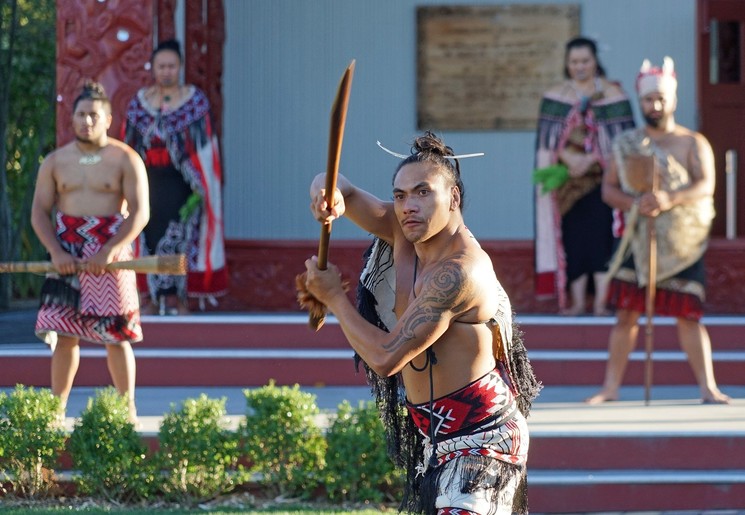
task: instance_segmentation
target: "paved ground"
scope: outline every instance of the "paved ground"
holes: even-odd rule
[[[34,328],[36,312],[32,305],[22,309],[16,309],[8,311],[0,311],[0,344],[11,343],[26,343],[38,341],[34,333]]]
[[[529,421],[532,436],[590,435],[622,435],[631,433],[688,435],[715,434],[745,435],[745,387],[731,387],[724,390],[734,398],[732,404],[719,406],[701,404],[697,398],[697,387],[655,387],[652,391],[652,399],[649,405],[644,404],[642,387],[626,387],[622,389],[622,401],[596,406],[587,406],[581,401],[593,391],[585,387],[547,387],[535,403]],[[157,433],[162,415],[188,398],[196,398],[203,392],[212,398],[226,398],[226,409],[232,425],[236,425],[246,410],[244,387],[138,387],[137,402],[143,433]],[[331,413],[344,399],[355,405],[361,401],[372,400],[367,387],[304,387],[300,389],[315,395],[317,405],[322,412]],[[67,425],[71,430],[75,419],[86,406],[88,399],[95,395],[95,387],[74,387],[69,400]],[[0,391],[10,392],[11,388],[0,388]]]

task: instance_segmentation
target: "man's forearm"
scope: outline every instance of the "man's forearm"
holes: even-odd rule
[[[56,233],[51,223],[51,215],[46,216],[39,214],[32,214],[32,226],[40,242],[50,255],[54,255],[59,252],[64,251],[57,238]]]
[[[338,320],[341,328],[350,345],[375,372],[383,376],[391,375],[398,371],[390,366],[392,355],[384,350],[384,340],[388,339],[390,335],[367,321],[360,315],[344,294],[337,297],[330,303],[329,308]]]
[[[615,186],[604,183],[601,189],[602,195],[602,200],[611,207],[625,211],[629,211],[637,198],[624,192],[619,188]]]
[[[703,181],[698,181],[685,188],[670,192],[669,196],[672,206],[681,205],[695,202],[701,199],[713,196],[713,188],[711,188]]]

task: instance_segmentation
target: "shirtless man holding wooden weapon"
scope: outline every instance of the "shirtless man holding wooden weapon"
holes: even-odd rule
[[[714,214],[713,199],[715,181],[713,152],[709,143],[703,135],[676,124],[675,117],[677,84],[672,59],[666,57],[662,67],[653,67],[645,59],[636,83],[645,126],[622,133],[613,142],[614,159],[603,178],[602,194],[604,202],[626,212],[626,228],[620,247],[610,267],[609,307],[616,310],[617,322],[611,331],[605,380],[601,390],[586,401],[591,404],[617,400],[629,354],[636,344],[640,314],[646,312],[649,331],[654,315],[675,317],[680,345],[685,352],[699,387],[702,402],[718,404],[728,403],[730,398],[719,390],[714,375],[711,346],[708,333],[702,323],[705,273],[703,259]],[[648,362],[652,346],[648,341]],[[645,160],[649,165],[636,166]]]
[[[148,185],[144,163],[135,151],[120,141],[108,137],[107,132],[112,120],[110,103],[101,84],[87,83],[74,102],[72,121],[76,139],[49,154],[40,166],[32,207],[31,221],[36,234],[49,253],[56,273],[49,274],[42,289],[42,298],[35,329],[37,335],[52,347],[51,380],[52,393],[60,398],[64,410],[79,364],[79,340],[83,339],[106,346],[108,367],[116,390],[128,399],[130,421],[137,423],[135,403],[135,361],[131,346],[142,339],[135,272],[131,270],[107,270],[107,264],[132,258],[131,244],[149,220]]]

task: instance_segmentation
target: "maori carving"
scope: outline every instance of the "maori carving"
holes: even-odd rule
[[[109,134],[114,137],[119,137],[127,104],[140,88],[152,81],[149,63],[155,40],[163,40],[176,37],[175,28],[176,0],[57,0],[57,140],[59,145],[74,137],[69,123],[73,101],[85,81],[91,79],[102,82],[112,102],[113,121]],[[225,36],[223,0],[185,0],[185,42],[183,42],[185,63],[185,82],[197,85],[206,92],[212,106],[212,117],[219,137],[222,130],[222,85],[223,49]],[[155,25],[157,33],[152,33]]]
[[[742,314],[745,310],[745,298],[740,294],[741,286],[745,281],[745,256],[743,240],[729,240],[713,238],[705,255],[705,261],[707,273],[706,278],[706,289],[707,297],[704,307],[705,313],[728,314]]]
[[[57,142],[61,145],[74,137],[70,124],[72,104],[85,80],[92,79],[103,84],[112,103],[113,122],[108,134],[118,138],[126,105],[140,86],[149,80],[150,72],[145,67],[152,51],[152,30],[153,8],[152,0],[128,0],[106,1],[80,0],[56,2],[57,12]]]
[[[175,37],[175,11],[178,0],[57,0],[57,142],[61,145],[74,137],[70,126],[72,103],[86,78],[102,82],[112,100],[113,121],[110,135],[118,137],[126,105],[139,88],[152,81],[148,65],[154,41]],[[220,303],[220,310],[299,311],[295,298],[294,277],[305,259],[317,250],[312,242],[250,241],[228,241],[226,250],[232,283],[243,285]],[[185,80],[205,90],[212,105],[212,114],[216,130],[221,134],[223,101],[222,94],[223,47],[225,38],[223,0],[185,0]],[[742,242],[713,239],[706,254],[707,289],[706,314],[745,313],[745,299],[737,287],[745,282],[745,255]],[[488,253],[517,313],[555,313],[555,301],[537,301],[533,294],[533,241],[506,242],[481,242]],[[352,242],[335,246],[335,262],[352,282],[352,293],[360,270],[362,253],[369,242]],[[158,33],[153,34],[154,14]]]
[[[308,241],[234,241],[227,241],[227,255],[232,284],[240,284],[241,288],[232,290],[220,304],[220,309],[230,311],[300,311],[295,297],[294,278],[302,269],[302,263],[317,250],[316,243]],[[483,241],[481,246],[491,256],[499,279],[509,295],[513,308],[518,315],[533,314],[556,314],[556,301],[539,301],[534,297],[533,241],[516,241]],[[707,268],[707,299],[704,308],[706,314],[739,314],[745,312],[745,303],[739,287],[745,280],[745,246],[742,242],[713,239],[705,257]],[[356,284],[362,263],[361,257],[369,241],[335,242],[334,262],[342,271],[344,278],[350,281],[350,298],[356,289]]]
[[[220,142],[222,139],[222,114],[223,108],[222,87],[223,51],[225,36],[223,0],[185,0],[185,81],[195,85],[204,91],[210,101],[211,107],[212,120]]]
[[[173,39],[176,37],[175,30],[175,13],[177,0],[157,0],[157,9],[156,13],[157,19],[157,32],[154,36],[155,43],[166,40]]]

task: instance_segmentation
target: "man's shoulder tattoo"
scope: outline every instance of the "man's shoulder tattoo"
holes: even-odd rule
[[[404,324],[401,328],[399,333],[390,344],[385,347],[387,351],[391,352],[399,348],[407,342],[415,338],[417,328],[423,324],[439,321],[443,313],[447,311],[460,312],[464,304],[463,294],[468,287],[463,267],[458,261],[450,259],[445,261],[432,271],[420,293],[414,302],[416,309],[404,318]]]

